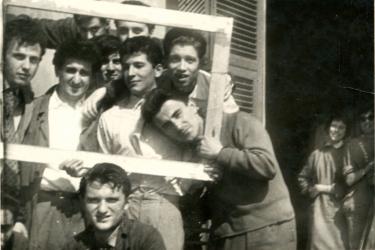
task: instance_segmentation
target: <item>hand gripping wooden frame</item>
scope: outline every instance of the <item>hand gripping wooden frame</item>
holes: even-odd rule
[[[206,136],[219,138],[220,134],[222,118],[223,103],[225,88],[225,75],[228,71],[230,51],[230,45],[233,23],[233,18],[212,16],[164,9],[131,5],[126,5],[110,2],[101,1],[83,0],[78,1],[72,0],[7,0],[3,2],[5,11],[8,6],[22,7],[50,11],[101,17],[120,20],[125,20],[144,23],[152,23],[158,25],[177,27],[206,31],[214,33],[214,42],[212,71],[207,108],[205,131]],[[203,171],[204,165],[195,163],[128,157],[87,152],[75,151],[68,151],[39,147],[22,145],[8,144],[6,147],[5,157],[8,159],[44,163],[59,163],[66,159],[70,159],[75,158],[83,160],[86,166],[91,166],[99,162],[111,162],[121,166],[127,171],[136,173],[184,178],[202,180],[210,180],[209,176]],[[5,149],[2,143],[0,146],[1,153]],[[0,52],[2,54],[2,42],[1,44]]]

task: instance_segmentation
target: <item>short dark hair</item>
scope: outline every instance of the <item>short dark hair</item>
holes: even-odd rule
[[[121,41],[117,36],[109,35],[102,35],[91,38],[93,39],[90,40],[93,41],[101,52],[102,61],[107,59],[108,56],[114,53],[119,53],[119,52],[121,45]]]
[[[86,61],[91,63],[92,67],[92,72],[99,70],[101,63],[101,58],[99,50],[93,41],[73,40],[68,41],[64,42],[58,47],[56,51],[53,59],[53,63],[55,67],[55,71],[61,70],[68,59],[74,59]]]
[[[131,0],[124,0],[126,1],[122,1],[121,4],[135,5],[140,6],[149,7],[151,6],[147,4],[142,2],[143,1]],[[152,34],[155,28],[155,24],[146,23],[146,24],[148,27],[149,33]],[[117,21],[122,21],[120,20],[115,20],[115,23],[117,27]]]
[[[153,38],[142,36],[139,36],[131,38],[125,40],[120,49],[120,54],[121,62],[125,56],[140,52],[146,54],[147,58],[151,63],[154,67],[158,64],[161,64],[163,60],[163,53],[161,48],[157,40]]]
[[[45,52],[46,46],[46,40],[42,29],[38,22],[26,15],[19,15],[12,20],[8,22],[7,21],[5,25],[4,40],[4,51],[3,55],[5,55],[7,50],[9,47],[12,41],[17,41],[19,45],[34,45],[39,44],[41,48],[41,56],[43,56]]]
[[[141,111],[143,119],[148,123],[152,123],[152,121],[156,115],[158,113],[165,102],[172,99],[182,101],[186,103],[188,98],[183,96],[179,96],[173,95],[170,93],[164,91],[164,90],[157,88],[155,88],[146,95],[144,104],[142,106]]]
[[[165,36],[163,44],[164,50],[166,57],[168,57],[174,45],[192,45],[196,50],[199,58],[202,59],[204,56],[206,52],[207,44],[206,40],[202,34],[199,31],[186,29],[182,28],[173,28],[169,30]]]
[[[345,124],[346,128],[345,137],[348,137],[350,133],[350,121],[348,116],[341,112],[334,112],[329,116],[325,125],[325,129],[328,133],[329,131],[329,129],[333,121],[341,121]]]
[[[82,197],[84,197],[87,189],[87,185],[96,181],[102,184],[112,184],[114,188],[121,188],[126,198],[130,195],[131,189],[131,184],[126,172],[126,171],[117,165],[110,163],[98,163],[85,174],[80,181],[79,194]]]
[[[98,18],[102,24],[107,24],[105,25],[109,24],[109,20],[106,18],[102,17],[92,16],[84,15],[74,14],[73,16],[76,24],[79,26],[81,22],[86,22],[94,18]]]

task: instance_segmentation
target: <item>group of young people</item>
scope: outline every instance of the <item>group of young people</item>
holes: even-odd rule
[[[152,37],[153,25],[115,19],[116,33],[111,35],[106,18],[75,15],[71,18],[57,20],[35,19],[23,15],[6,18],[3,57],[4,63],[3,120],[1,139],[5,143],[25,144],[73,151],[80,150],[125,156],[206,163],[205,171],[212,177],[213,182],[205,183],[168,177],[127,173],[120,167],[107,162],[86,167],[84,159],[67,159],[56,166],[5,160],[2,169],[2,203],[1,218],[8,226],[2,224],[2,248],[10,249],[202,249],[202,242],[187,241],[189,237],[199,241],[199,233],[191,233],[194,226],[209,228],[208,249],[296,249],[296,235],[294,214],[289,195],[268,134],[260,122],[249,114],[240,111],[231,93],[231,78],[226,75],[226,91],[223,103],[222,131],[218,139],[204,136],[205,117],[211,73],[200,69],[207,49],[207,43],[203,35],[196,31],[177,28],[170,28],[162,41]],[[34,98],[31,81],[37,71],[46,48],[56,49],[52,63],[59,82],[40,97]],[[331,199],[319,194],[334,194],[339,188],[339,184],[331,185],[339,167],[334,167],[327,181],[310,187],[314,168],[310,164],[300,175],[301,185],[305,193],[312,193],[316,201],[319,196],[324,203]],[[339,135],[329,147],[332,152],[341,147]],[[346,168],[347,182],[355,178],[355,170]],[[138,1],[123,1],[124,4],[146,5]],[[369,149],[366,162],[373,159]],[[330,126],[341,122],[335,118]],[[321,153],[313,153],[313,158]]]

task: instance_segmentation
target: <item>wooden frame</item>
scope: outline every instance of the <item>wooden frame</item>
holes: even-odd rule
[[[149,7],[125,5],[109,2],[102,1],[82,0],[78,1],[72,0],[62,0],[58,1],[48,0],[6,0],[4,3],[4,11],[9,6],[29,8],[49,11],[102,17],[121,20],[126,16],[126,20],[145,23],[152,23],[158,25],[177,27],[211,32],[215,33],[212,71],[207,108],[205,135],[218,138],[220,136],[222,117],[223,102],[225,87],[225,75],[228,71],[230,48],[230,44],[233,22],[233,18],[211,16]],[[67,159],[72,157],[72,154],[80,159],[85,159],[84,163],[92,161],[93,156],[96,160],[105,159],[110,162],[126,161],[125,169],[133,172],[137,172],[147,174],[159,174],[145,169],[140,170],[131,166],[138,166],[140,160],[148,166],[158,163],[158,167],[162,166],[159,161],[119,156],[96,154],[84,152],[69,152],[61,150],[57,150],[43,149],[36,147],[20,145],[7,145],[6,157],[9,159],[40,162],[46,163],[46,159],[45,155],[39,155],[43,152],[49,154],[48,163],[54,159]],[[209,178],[203,171],[203,165],[193,163],[166,161],[162,160],[169,166],[175,166],[167,170],[160,170],[161,175],[165,175],[186,178],[209,180]],[[38,153],[32,157],[28,150]],[[180,170],[183,166],[185,173]],[[103,156],[96,158],[99,155]]]

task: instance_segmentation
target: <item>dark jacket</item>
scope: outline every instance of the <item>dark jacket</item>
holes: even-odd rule
[[[49,101],[51,94],[47,94],[35,99],[33,103],[34,107],[31,119],[30,124],[26,132],[23,144],[37,146],[48,147],[49,145],[48,111],[48,107]],[[40,164],[28,162],[22,162],[20,165],[21,183],[21,187],[22,201],[26,209],[26,224],[28,228],[30,228],[32,209],[35,205],[37,201],[37,194],[39,190],[41,180],[45,166],[44,164]]]
[[[223,167],[223,178],[216,184],[214,184],[209,192],[209,201],[212,218],[212,229],[214,233],[214,237],[226,237],[239,234],[293,219],[294,215],[288,191],[274,153],[271,141],[266,131],[260,122],[247,113],[241,112],[230,114],[224,114],[222,130],[220,140],[224,147],[219,154],[216,162]]]
[[[117,235],[116,244],[115,248],[109,248],[107,249],[122,250],[165,250],[165,246],[162,238],[160,234],[156,229],[151,226],[144,224],[134,220],[129,219],[124,215]],[[100,247],[105,247],[105,243],[97,242],[94,236],[94,231],[92,227],[88,227],[87,229],[79,234],[62,249],[67,250],[89,250],[100,249]]]

